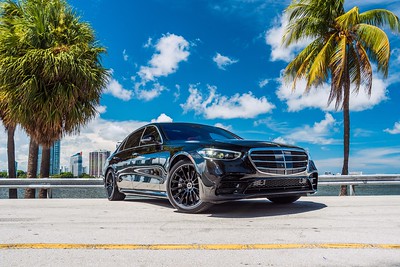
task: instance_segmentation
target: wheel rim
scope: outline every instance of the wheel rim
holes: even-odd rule
[[[198,206],[202,203],[200,198],[199,189],[199,178],[197,173],[193,165],[189,164],[184,164],[175,170],[171,177],[170,182],[170,189],[171,197],[176,204],[183,209],[194,208]]]
[[[114,183],[113,174],[110,172],[109,172],[106,178],[106,188],[108,196],[109,197],[111,196],[114,189]]]

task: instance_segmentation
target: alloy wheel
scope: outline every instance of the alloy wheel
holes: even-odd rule
[[[170,181],[170,190],[171,196],[176,205],[184,209],[190,208],[194,208],[202,203],[200,198],[199,187],[199,178],[197,172],[192,164],[183,164],[173,172]]]

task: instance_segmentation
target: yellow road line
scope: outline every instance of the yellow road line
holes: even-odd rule
[[[56,243],[18,243],[14,244],[0,244],[0,249],[78,249],[92,249],[115,250],[265,250],[288,249],[400,249],[400,244],[376,244],[354,243],[314,243],[306,244],[78,244]]]

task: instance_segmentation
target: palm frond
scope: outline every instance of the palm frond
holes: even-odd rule
[[[365,48],[370,57],[376,61],[378,66],[378,70],[383,72],[384,76],[387,77],[388,73],[389,62],[390,56],[390,45],[389,40],[385,32],[379,28],[375,26],[367,24],[358,24],[355,30],[360,41]]]
[[[355,25],[359,23],[359,11],[358,7],[353,7],[353,8],[344,14],[336,18],[336,22],[340,27],[340,29],[349,29]]]
[[[371,10],[361,13],[360,16],[360,22],[363,23],[373,25],[379,27],[383,27],[388,26],[391,30],[396,32],[400,32],[400,24],[398,16],[397,16],[392,12],[388,10],[384,9],[373,9],[375,10]]]
[[[330,58],[335,48],[335,41],[337,37],[337,34],[332,34],[328,40],[327,40],[318,54],[313,60],[308,75],[307,83],[306,92],[309,90],[312,85],[319,85],[328,79],[329,75],[329,64]]]
[[[317,39],[301,51],[296,57],[296,58],[291,61],[285,69],[284,74],[287,81],[294,81],[292,86],[293,90],[295,89],[297,80],[302,78],[306,76],[311,65],[310,64],[317,55],[321,48],[321,40]]]
[[[338,108],[342,101],[342,88],[346,81],[346,76],[345,78],[346,73],[347,63],[347,37],[343,35],[340,39],[331,58],[330,65],[331,70],[332,74],[332,83],[335,90],[331,90],[331,92],[328,101],[329,105],[334,99],[336,102],[336,108]]]
[[[362,73],[361,80],[362,84],[364,84],[368,95],[371,95],[372,87],[373,70],[367,53],[362,45],[358,42],[356,44],[356,48],[358,56],[360,63],[360,69],[361,75]]]

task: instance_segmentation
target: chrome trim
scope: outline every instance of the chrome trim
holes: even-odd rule
[[[248,151],[248,157],[250,161],[253,166],[259,173],[266,174],[274,176],[279,176],[283,175],[288,176],[297,176],[303,174],[307,174],[308,167],[309,161],[309,155],[304,149],[296,148],[269,147],[263,148],[259,148],[253,148]],[[306,160],[287,161],[284,151],[291,151],[303,153],[306,158]],[[273,161],[269,160],[253,160],[252,156],[253,157],[262,156],[274,156],[276,159],[276,155],[280,156],[281,155],[281,159]],[[270,168],[257,166],[256,163],[272,163],[284,165],[282,167]],[[291,163],[305,163],[305,167],[288,168],[287,165]],[[252,153],[259,151],[280,151],[281,154],[262,154]],[[275,173],[272,171],[281,171],[284,173]],[[295,173],[290,173],[294,171],[299,171]]]

